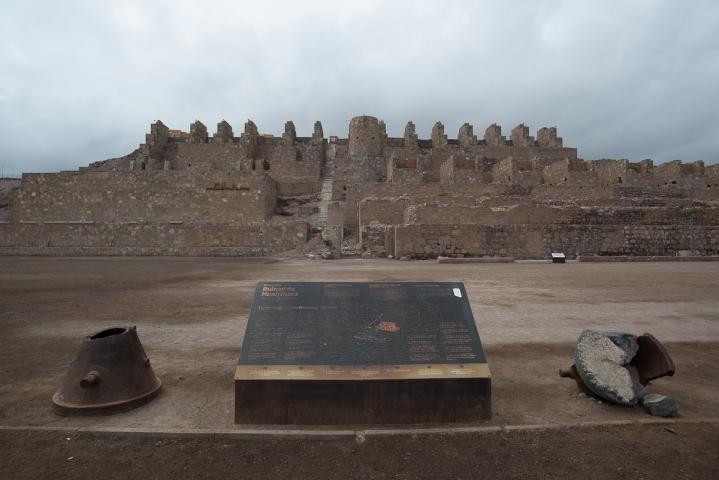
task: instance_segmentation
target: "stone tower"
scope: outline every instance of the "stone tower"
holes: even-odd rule
[[[350,157],[378,156],[382,154],[385,137],[384,124],[375,117],[367,116],[361,116],[352,118],[349,128],[349,153]]]

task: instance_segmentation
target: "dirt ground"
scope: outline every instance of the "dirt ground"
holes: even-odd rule
[[[250,440],[227,436],[201,437],[162,437],[78,434],[62,432],[0,432],[0,464],[4,478],[108,479],[121,478],[187,478],[368,479],[577,478],[600,479],[715,479],[719,477],[719,425],[647,425],[507,431],[474,435],[440,435],[409,437],[382,437],[359,443],[353,439],[331,440],[309,440],[278,439]]]
[[[460,265],[384,260],[311,261],[299,259],[139,258],[0,258],[0,469],[11,477],[39,478],[55,471],[58,477],[121,477],[144,473],[151,478],[238,476],[256,477],[459,478],[531,476],[613,478],[617,477],[716,478],[719,447],[719,262],[694,263],[552,264],[538,262]],[[493,420],[473,426],[502,427],[497,431],[467,432],[454,435],[416,435],[370,436],[361,444],[354,437],[331,440],[273,438],[265,434],[249,439],[233,434],[249,427],[233,425],[233,376],[255,282],[268,280],[355,281],[464,281],[493,373]],[[677,375],[654,382],[649,390],[677,398],[681,415],[663,425],[641,424],[649,418],[641,409],[612,406],[579,394],[575,384],[557,375],[558,369],[572,364],[573,342],[584,327],[652,333],[665,343],[677,364]],[[50,397],[61,382],[83,336],[110,326],[134,324],[164,386],[159,396],[144,407],[110,416],[58,417],[51,409]]]

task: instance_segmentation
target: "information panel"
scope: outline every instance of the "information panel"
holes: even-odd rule
[[[489,371],[464,286],[455,282],[367,283],[279,282],[257,284],[235,379],[368,379],[489,377]]]

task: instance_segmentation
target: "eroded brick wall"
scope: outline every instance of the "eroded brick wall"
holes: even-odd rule
[[[653,225],[508,225],[438,225],[416,224],[412,225],[399,225],[395,227],[395,255],[416,258],[434,258],[438,256],[510,256],[516,258],[548,258],[551,252],[563,252],[570,258],[580,255],[601,255],[672,256],[684,252],[694,255],[719,255],[719,226]]]
[[[250,256],[260,256],[283,252],[304,244],[308,236],[308,226],[306,222],[299,221],[273,225],[235,225],[219,224],[193,225],[158,223],[150,224],[128,223],[74,224],[46,224],[42,223],[0,224],[0,255],[56,255],[60,256],[75,255],[129,255]]]
[[[147,222],[161,223],[168,222],[245,224],[263,222],[272,217],[276,201],[275,184],[271,178],[261,173],[212,171],[200,172],[191,171],[183,172],[144,171],[140,172],[65,172],[58,174],[26,174],[23,178],[22,187],[14,193],[10,200],[10,220],[15,222],[40,221]]]

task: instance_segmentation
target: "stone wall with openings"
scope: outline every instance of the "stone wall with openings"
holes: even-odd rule
[[[144,171],[139,173],[129,172],[68,172],[56,174],[24,174],[21,186],[10,199],[10,220],[14,222],[32,221],[45,222],[81,221],[102,222],[131,222],[150,223],[179,222],[197,224],[221,223],[228,224],[244,224],[264,222],[272,217],[276,201],[275,182],[268,176],[262,173],[211,171],[204,172]]]

